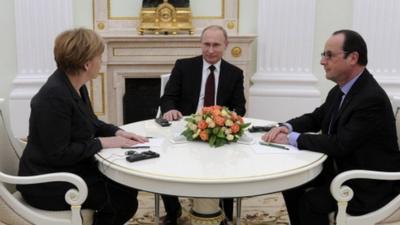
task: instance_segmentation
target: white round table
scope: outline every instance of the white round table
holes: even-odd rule
[[[99,169],[108,177],[115,181],[138,189],[156,193],[180,196],[218,198],[253,196],[282,191],[305,183],[316,177],[322,171],[322,164],[328,156],[323,154],[309,151],[287,150],[261,145],[259,143],[262,133],[245,133],[253,139],[253,143],[231,143],[215,149],[204,142],[171,143],[172,139],[184,130],[185,120],[173,122],[170,127],[161,127],[151,119],[122,126],[121,128],[144,136],[157,138],[158,143],[151,146],[150,150],[160,153],[160,157],[131,163],[126,161],[124,153],[128,150],[119,148],[111,149],[104,149],[95,156],[99,162]],[[245,122],[251,122],[251,125],[262,126],[275,124],[269,121],[245,118]],[[139,152],[149,149],[134,149]]]

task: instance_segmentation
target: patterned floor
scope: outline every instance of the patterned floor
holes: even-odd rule
[[[249,198],[244,198],[242,201],[242,214],[241,219],[242,225],[289,225],[288,216],[286,210],[285,205],[280,193],[273,194]],[[154,195],[146,192],[140,192],[139,197],[139,208],[134,218],[125,225],[147,225],[154,224]],[[183,214],[179,221],[178,220],[179,225],[190,225],[190,222],[188,214],[190,207],[190,200],[186,198],[179,198],[183,207]],[[165,214],[162,205],[160,209],[161,215]]]

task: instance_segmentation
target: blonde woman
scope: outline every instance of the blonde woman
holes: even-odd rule
[[[79,28],[63,32],[55,39],[54,53],[57,69],[48,79],[44,85],[31,101],[31,112],[29,124],[29,133],[28,142],[21,159],[19,169],[19,176],[44,174],[55,172],[70,172],[78,175],[86,181],[89,191],[88,197],[82,207],[96,210],[94,224],[122,225],[134,215],[137,209],[137,190],[123,186],[108,179],[99,172],[94,156],[100,149],[127,146],[148,141],[144,137],[124,131],[113,125],[105,123],[97,118],[92,109],[85,83],[96,78],[101,66],[101,56],[104,50],[104,44],[100,36],[90,29]],[[64,210],[69,208],[64,199],[64,194],[71,186],[65,183],[45,183],[47,184],[24,185],[16,186],[26,201],[35,207],[48,210]]]

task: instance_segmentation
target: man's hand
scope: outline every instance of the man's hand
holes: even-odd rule
[[[174,109],[172,110],[167,111],[169,112],[164,113],[163,118],[169,121],[176,120],[180,120],[178,119],[182,118],[182,115],[180,111]]]
[[[128,132],[123,130],[119,130],[114,134],[117,136],[118,136],[133,140],[139,143],[149,142],[147,138],[136,134],[131,132]]]
[[[262,140],[263,140],[266,142],[273,142],[277,143],[286,144],[288,143],[288,140],[287,135],[289,131],[287,127],[285,126],[279,126],[281,127],[276,127],[272,129],[268,132],[262,136]]]

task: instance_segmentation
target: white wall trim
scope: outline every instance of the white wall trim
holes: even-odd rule
[[[316,87],[318,80],[312,73],[314,34],[315,12],[315,0],[294,0],[290,1],[270,0],[259,1],[257,65],[257,71],[251,80],[253,84],[250,89],[249,108],[248,115],[252,117],[273,120],[283,121],[299,114],[299,113],[311,111],[314,107],[320,104],[320,92]],[[267,107],[273,104],[285,105],[288,108],[284,112],[281,107]]]
[[[400,27],[398,23],[400,20],[400,1],[396,0],[387,0],[383,1],[377,0],[354,0],[353,5],[353,29],[359,32],[364,38],[368,47],[368,52],[369,62],[367,66],[369,70],[386,91],[391,98],[400,93],[400,65],[399,61],[400,43]]]
[[[44,84],[48,77],[56,68],[53,55],[53,45],[55,37],[61,32],[72,27],[73,23],[72,0],[15,0],[15,13],[17,64],[17,72],[10,95],[9,103],[11,126],[16,136],[25,137],[28,133],[28,123],[30,112],[30,99],[36,94],[40,87]]]

